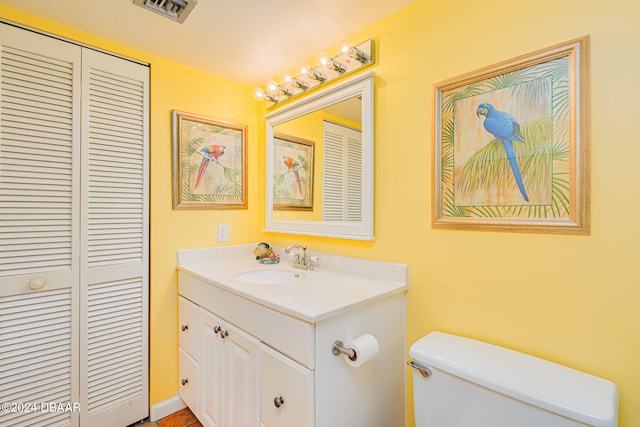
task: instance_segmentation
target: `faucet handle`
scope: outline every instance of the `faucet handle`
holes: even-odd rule
[[[308,259],[308,268],[312,270],[318,270],[319,264],[319,257],[317,256],[309,256]]]

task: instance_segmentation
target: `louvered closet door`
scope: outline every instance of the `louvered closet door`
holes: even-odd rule
[[[86,50],[83,54],[83,68],[82,187],[81,318],[88,320],[81,323],[81,385],[82,407],[87,409],[81,415],[81,426],[124,426],[148,416],[148,125],[148,67]]]
[[[13,403],[8,412],[0,411],[0,426],[45,426],[78,425],[78,412],[53,412],[40,404],[55,402],[64,404],[78,402],[78,320],[79,243],[78,228],[73,225],[78,221],[79,175],[79,140],[80,48],[69,44],[0,23],[0,401]]]

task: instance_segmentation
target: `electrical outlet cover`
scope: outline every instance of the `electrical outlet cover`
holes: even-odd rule
[[[218,242],[227,242],[229,238],[229,231],[228,224],[219,224],[218,227]]]

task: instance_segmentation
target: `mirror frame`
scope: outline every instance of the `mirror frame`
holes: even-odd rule
[[[371,71],[352,77],[278,109],[264,116],[266,120],[266,199],[265,203],[266,223],[262,231],[267,232],[320,236],[359,240],[374,240],[374,81],[375,72]],[[273,218],[274,129],[278,125],[353,97],[361,97],[362,101],[363,190],[363,220],[359,222],[277,220]]]

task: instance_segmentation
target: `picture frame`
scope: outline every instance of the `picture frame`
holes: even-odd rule
[[[286,210],[313,211],[314,167],[314,158],[315,142],[281,133],[274,133],[274,175],[273,210]]]
[[[590,163],[589,36],[579,38],[434,84],[434,130],[432,160],[432,228],[448,229],[567,234],[590,234]]]
[[[204,116],[173,110],[172,115],[173,194],[173,209],[247,209],[247,126],[213,119]]]

